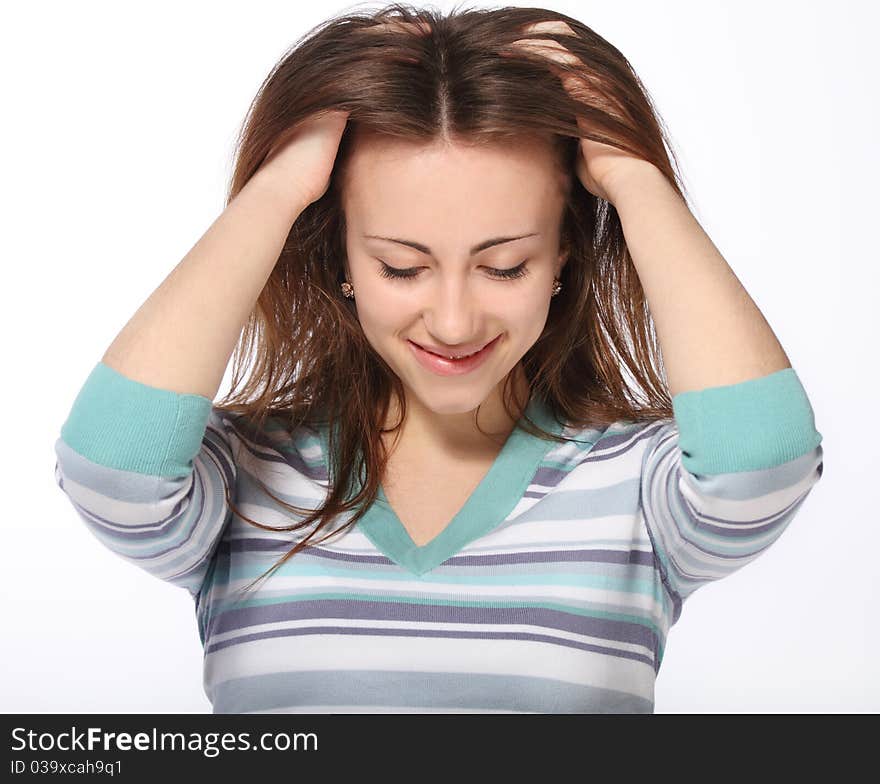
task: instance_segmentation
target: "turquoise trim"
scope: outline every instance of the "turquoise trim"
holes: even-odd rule
[[[381,486],[377,498],[357,524],[378,550],[399,565],[417,576],[424,574],[458,553],[470,542],[486,534],[498,526],[509,514],[523,496],[543,458],[558,443],[535,437],[516,427],[511,433],[487,474],[442,532],[424,546],[417,546],[390,505]],[[525,411],[533,421],[548,432],[559,435],[564,427],[555,420],[546,405],[532,400]]]
[[[61,439],[79,454],[103,466],[150,475],[166,477],[181,477],[191,474],[193,458],[199,453],[212,407],[212,401],[201,395],[180,393],[151,386],[132,380],[100,361],[91,372],[76,398],[66,421],[61,429]]]
[[[793,368],[787,368],[768,375],[736,384],[679,393],[672,398],[675,419],[679,430],[679,445],[683,453],[682,464],[690,473],[701,475],[753,471],[774,467],[802,456],[816,448],[822,442],[822,435],[815,428],[814,413],[804,389]]]

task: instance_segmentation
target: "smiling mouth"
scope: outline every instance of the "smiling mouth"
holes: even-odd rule
[[[467,354],[460,354],[456,355],[448,354],[443,354],[432,351],[419,344],[412,341],[414,344],[424,351],[428,353],[445,359],[454,360],[466,359],[479,353],[485,349],[485,348],[496,341],[497,337],[491,340],[477,349]]]

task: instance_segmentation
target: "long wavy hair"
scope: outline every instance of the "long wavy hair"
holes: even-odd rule
[[[401,381],[366,339],[352,302],[340,295],[346,267],[345,219],[340,195],[354,142],[363,132],[427,145],[441,138],[473,144],[501,144],[528,137],[547,140],[568,183],[559,237],[569,253],[560,294],[553,297],[543,333],[521,359],[531,396],[545,402],[558,422],[577,427],[602,427],[614,422],[670,419],[673,411],[652,318],[614,206],[584,190],[574,172],[581,136],[611,145],[652,162],[684,199],[678,164],[660,118],[644,86],[623,53],[581,22],[561,13],[539,8],[456,9],[448,13],[396,3],[375,10],[341,14],[315,27],[289,49],[265,79],[251,105],[238,137],[227,205],[292,128],[318,111],[340,109],[350,112],[326,193],[299,214],[235,347],[231,390],[215,407],[233,416],[236,426],[257,435],[271,416],[284,429],[327,427],[329,456],[327,496],[316,510],[293,506],[264,491],[298,517],[295,523],[277,529],[241,515],[226,487],[227,503],[244,521],[268,531],[296,531],[314,525],[313,530],[258,580],[273,572],[326,528],[325,537],[354,526],[377,496],[388,457],[380,434],[388,414],[393,392],[405,417],[405,396]],[[543,56],[510,47],[515,40],[556,39],[579,59],[583,66],[556,64],[557,69],[587,78],[590,89],[581,101],[570,96]],[[522,32],[525,26],[544,21],[565,21],[576,35]],[[561,442],[567,438],[548,433],[523,415],[524,431]],[[512,418],[509,401],[512,373],[504,380],[503,404]],[[344,528],[329,530],[334,518],[354,511]]]

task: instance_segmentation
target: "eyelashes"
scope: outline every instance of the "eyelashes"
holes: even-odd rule
[[[390,266],[380,259],[379,260],[382,265],[380,272],[382,277],[394,280],[413,280],[418,277],[421,268],[410,268],[401,270]],[[504,270],[494,269],[492,268],[488,269],[490,276],[499,280],[514,280],[522,278],[528,274],[528,270],[526,266],[528,260],[524,260],[518,266]]]

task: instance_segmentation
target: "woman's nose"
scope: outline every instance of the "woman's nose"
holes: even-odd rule
[[[480,336],[479,323],[479,301],[472,290],[472,282],[465,281],[448,280],[425,294],[426,300],[423,304],[423,315],[427,328],[435,339],[448,346],[464,343]]]

